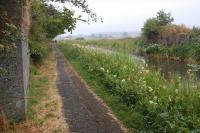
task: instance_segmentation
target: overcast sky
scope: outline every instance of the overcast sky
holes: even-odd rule
[[[104,22],[91,23],[90,25],[86,24],[87,23],[79,22],[77,23],[77,27],[75,31],[73,31],[73,34],[87,34],[105,32],[136,32],[140,31],[146,19],[151,18],[149,17],[154,17],[158,11],[162,9],[167,12],[170,12],[174,18],[174,23],[179,24],[183,24],[189,27],[196,26],[200,26],[200,0],[87,0],[90,8],[100,17],[102,18]]]

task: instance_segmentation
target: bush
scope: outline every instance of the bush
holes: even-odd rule
[[[172,51],[172,55],[174,56],[181,57],[179,58],[183,60],[188,59],[193,59],[197,61],[199,61],[200,57],[199,59],[200,55],[199,57],[200,49],[200,44],[191,44],[185,43],[187,44],[183,44],[179,46],[174,47]]]
[[[135,40],[135,44],[141,47],[146,47],[150,44],[149,43],[145,38],[141,37],[140,37]]]
[[[195,52],[193,53],[193,57],[198,61],[200,61],[200,44],[196,44],[195,47]]]
[[[30,56],[34,64],[39,63],[45,58],[51,49],[51,46],[46,42],[45,42],[29,41],[30,51]]]
[[[190,51],[191,51],[191,47],[188,45],[180,45],[182,46],[175,47],[173,51],[174,55],[178,57],[180,57],[180,59],[184,60],[186,58],[190,56],[191,56]]]
[[[176,45],[180,45],[180,44],[189,42],[190,30],[190,29],[183,25],[165,25],[167,26],[163,26],[160,32],[160,39],[161,37],[160,42],[162,43],[169,47],[169,46]]]
[[[150,46],[146,48],[146,53],[149,54],[154,54],[167,55],[169,54],[169,50],[164,46],[162,44],[158,45],[160,44],[154,44],[150,45]]]

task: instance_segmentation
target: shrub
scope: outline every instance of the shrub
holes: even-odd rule
[[[200,44],[196,44],[195,47],[195,49],[193,50],[195,50],[193,54],[193,57],[198,61],[200,61]]]
[[[51,49],[50,43],[49,45],[47,42],[45,42],[29,41],[30,51],[30,56],[34,64],[35,62],[35,64],[41,62],[47,55]]]
[[[157,44],[152,44],[152,45],[146,48],[146,53],[149,54],[154,54],[167,55],[169,54],[169,50],[162,45],[160,44],[161,45]]]
[[[171,16],[171,14],[170,13],[166,13],[162,10],[158,12],[156,17],[155,18],[151,18],[146,21],[142,29],[142,33],[143,37],[145,37],[149,42],[153,43],[157,43],[159,41],[160,33],[161,35],[161,30],[163,26],[170,25],[174,20]]]
[[[167,26],[163,26],[160,32],[161,43],[165,44],[167,46],[172,46],[174,44],[179,45],[183,43],[188,42],[189,40],[190,29],[187,28],[183,25],[165,25]]]
[[[141,47],[145,47],[149,45],[149,42],[145,39],[146,38],[140,37],[135,40],[135,44]]]
[[[145,23],[143,28],[142,29],[142,35],[150,42],[156,43],[159,36],[159,28],[158,23],[156,19],[157,18],[150,18],[152,19],[148,19]]]

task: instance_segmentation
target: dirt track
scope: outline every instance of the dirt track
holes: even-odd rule
[[[69,125],[69,128],[71,132],[76,133],[123,133],[127,132],[127,131],[112,113],[105,103],[92,92],[83,80],[81,80],[81,79],[61,53],[59,49],[55,46],[56,55],[57,63],[57,85],[61,96],[63,101],[63,109],[66,120]]]

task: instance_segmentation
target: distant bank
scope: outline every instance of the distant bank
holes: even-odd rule
[[[142,34],[139,32],[106,32],[102,33],[94,33],[87,35],[81,34],[77,35],[73,35],[65,34],[59,35],[53,39],[56,40],[85,40],[100,39],[116,39],[131,38],[139,37]]]

